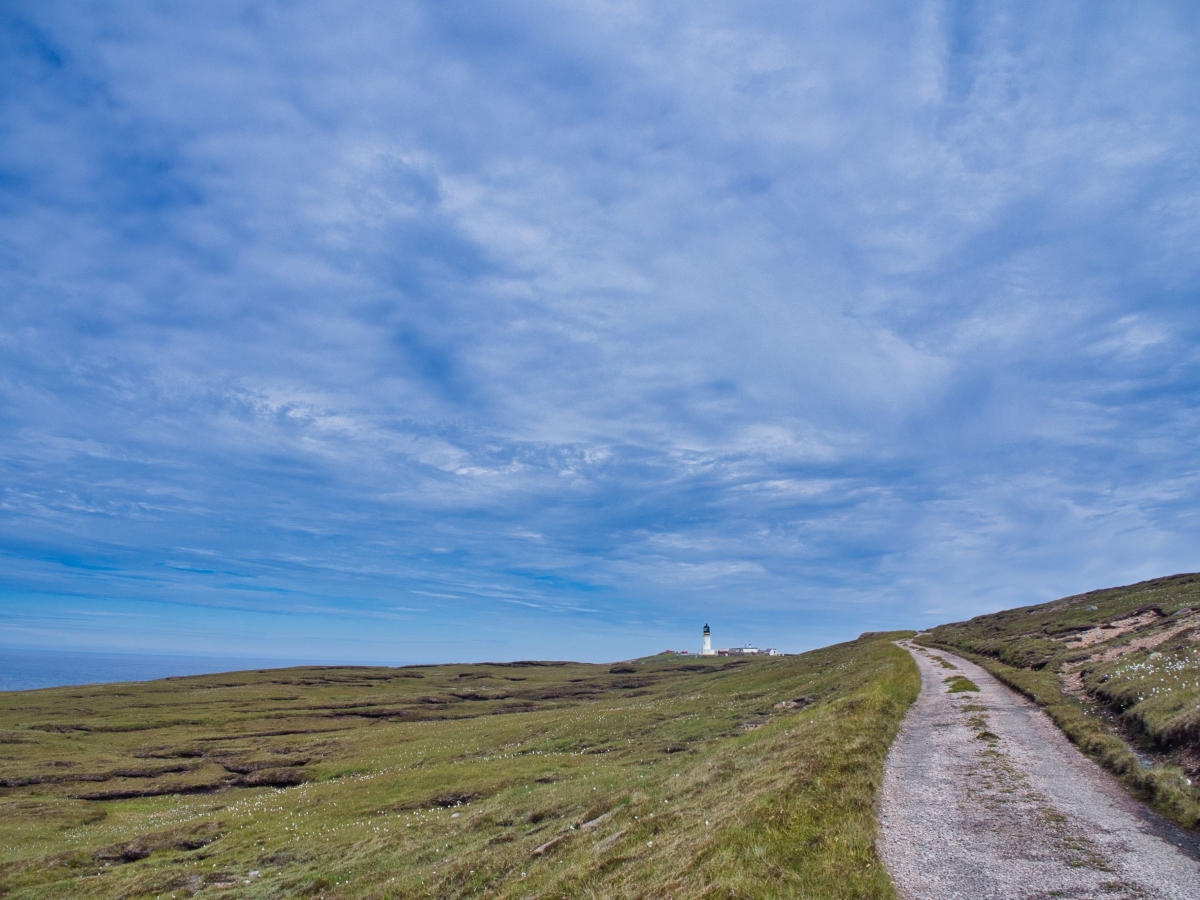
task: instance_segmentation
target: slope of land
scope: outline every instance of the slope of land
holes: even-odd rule
[[[1042,706],[1075,743],[1163,813],[1187,827],[1200,827],[1200,575],[1173,576],[979,617],[966,622],[940,626],[918,641],[963,653]]]
[[[1200,897],[1200,852],[1189,838],[1128,796],[1115,779],[1081,754],[1034,703],[1003,686],[981,668],[953,654],[912,647],[922,671],[922,690],[891,750],[881,800],[881,854],[902,896],[916,900],[947,900],[968,897],[984,900],[1060,897],[1167,898],[1182,900]]]
[[[890,643],[893,633],[788,658],[696,660],[660,657],[614,666],[546,663],[402,668],[303,668],[0,695],[0,897],[15,898],[224,896],[273,898],[302,897],[890,897],[892,887],[875,854],[875,802],[888,746],[920,684],[909,654]]]

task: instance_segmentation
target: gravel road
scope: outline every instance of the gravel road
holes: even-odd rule
[[[889,754],[882,793],[880,853],[901,896],[908,900],[1054,898],[1200,898],[1200,857],[1194,837],[1181,833],[1131,799],[1112,777],[1081,754],[1034,704],[1005,687],[977,666],[954,655],[899,642],[914,655],[922,674],[922,690]],[[960,674],[973,681],[981,690],[951,693],[945,679]]]

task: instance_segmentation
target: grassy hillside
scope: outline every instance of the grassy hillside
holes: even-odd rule
[[[0,694],[0,893],[4,898],[157,897],[461,897],[892,897],[889,880],[875,857],[873,805],[886,750],[920,684],[912,660],[881,635],[791,658],[701,661],[662,656],[616,667],[552,663],[401,668],[302,668]]]
[[[1046,708],[1073,741],[1121,777],[1128,785],[1182,825],[1200,827],[1200,575],[1186,574],[1070,597],[1049,603],[1001,612],[934,629],[926,642],[968,654]]]

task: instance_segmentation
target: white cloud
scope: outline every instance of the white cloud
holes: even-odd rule
[[[496,8],[360,4],[343,7],[111,7],[82,12],[32,5],[17,13],[62,64],[14,37],[1,166],[15,174],[0,233],[2,422],[0,507],[10,590],[83,587],[63,558],[105,565],[96,590],[284,608],[396,610],[397,594],[429,595],[482,629],[492,602],[563,616],[617,618],[647,603],[669,619],[711,602],[832,617],[858,603],[897,623],[923,608],[974,610],[1064,585],[1073,590],[1191,566],[1193,457],[1198,211],[1188,188],[1198,133],[1193,25],[1164,10],[1118,13],[1088,30],[1072,24],[1085,6],[1020,12],[1003,4],[973,14],[940,2],[889,11],[781,4],[511,4]],[[194,576],[158,565],[181,545],[210,548]]]

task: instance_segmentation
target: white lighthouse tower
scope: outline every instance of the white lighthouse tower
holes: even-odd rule
[[[709,625],[705,624],[703,628],[702,637],[702,647],[699,655],[704,656],[715,656],[716,654],[711,645],[711,634]]]

